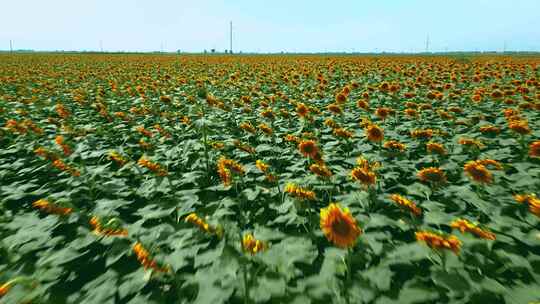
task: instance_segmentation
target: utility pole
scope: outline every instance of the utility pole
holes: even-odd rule
[[[10,41],[10,53],[14,52],[13,51],[13,43],[11,39]]]
[[[426,38],[426,53],[430,52],[429,51],[429,46],[430,42],[429,33]]]
[[[507,47],[507,43],[508,42],[504,41],[503,49],[503,53],[506,53]]]
[[[233,25],[231,20],[230,22],[230,49],[229,51],[231,55],[233,51]]]

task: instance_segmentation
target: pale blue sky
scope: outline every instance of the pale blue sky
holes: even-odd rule
[[[426,36],[430,36],[430,50],[436,51],[453,50],[502,50],[505,42],[508,50],[530,50],[540,51],[540,0],[349,0],[339,1],[296,0],[249,1],[201,0],[195,1],[171,0],[1,0],[0,37],[0,49],[9,49],[9,39],[13,39],[15,48],[43,50],[98,50],[102,39],[104,49],[110,51],[159,51],[161,43],[166,51],[182,50],[187,51],[198,51],[214,48],[221,51],[228,48],[228,24],[231,19],[234,25],[234,50],[269,52],[286,51],[303,51],[307,52],[330,51],[424,51]]]

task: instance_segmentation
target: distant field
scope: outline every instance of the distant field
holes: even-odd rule
[[[0,54],[0,303],[436,303],[540,303],[540,181],[540,56],[349,56],[309,55],[265,56],[94,54]]]

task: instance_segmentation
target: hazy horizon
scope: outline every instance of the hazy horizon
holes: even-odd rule
[[[162,0],[156,1],[98,0],[82,3],[64,0],[45,1],[29,0],[20,0],[2,4],[5,14],[0,21],[3,30],[0,34],[0,50],[9,50],[9,41],[13,40],[13,49],[30,49],[38,51],[101,51],[145,52],[156,51],[174,52],[178,50],[189,52],[200,52],[213,49],[220,53],[229,48],[229,21],[233,22],[233,51],[270,53],[287,52],[422,52],[426,50],[426,40],[429,35],[429,52],[458,51],[540,51],[540,2],[535,0],[495,1],[480,0],[474,1],[458,0],[447,3],[424,0],[399,1],[391,0],[364,3],[350,0],[330,4],[322,1],[287,1],[278,0],[263,4],[245,0],[233,1],[184,1]]]

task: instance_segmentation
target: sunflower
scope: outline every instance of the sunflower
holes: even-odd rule
[[[387,149],[401,152],[405,151],[406,147],[405,145],[399,142],[394,140],[391,140],[384,143],[383,147]]]
[[[136,242],[133,247],[132,249],[134,252],[140,264],[146,269],[152,269],[156,271],[157,272],[169,272],[169,268],[167,267],[162,267],[158,266],[157,262],[152,258],[149,252],[140,242]]]
[[[325,118],[324,125],[325,125],[329,127],[335,129],[333,128],[337,128],[340,126],[331,118],[327,118],[326,120]]]
[[[303,140],[298,144],[298,148],[301,153],[306,157],[315,158],[319,154],[319,150],[314,140]]]
[[[417,173],[417,177],[421,180],[425,182],[440,183],[444,183],[446,180],[446,175],[442,169],[434,167],[430,167],[421,170]]]
[[[532,143],[531,143],[529,147],[529,156],[534,157],[540,157],[540,141],[536,141]]]
[[[332,172],[323,164],[312,164],[309,168],[311,172],[312,172],[318,176],[320,177],[327,178],[332,176]]]
[[[483,229],[465,219],[460,219],[453,221],[450,225],[452,228],[457,229],[462,232],[460,233],[469,232],[481,238],[491,240],[495,240],[496,238],[495,234]]]
[[[113,225],[107,225],[107,227],[103,227],[103,226],[99,218],[95,216],[93,216],[90,220],[89,222],[93,229],[93,233],[97,235],[106,236],[126,236],[128,235],[128,231],[119,227],[117,226],[119,225],[114,225],[116,223],[118,223],[118,221],[110,220],[113,224]]]
[[[165,103],[169,103],[171,102],[171,98],[168,96],[163,95],[161,96],[160,97],[160,101]]]
[[[44,212],[51,214],[62,215],[66,215],[70,214],[73,210],[72,208],[61,207],[57,205],[52,203],[45,199],[40,199],[32,203],[32,206],[41,210]]]
[[[256,160],[256,167],[261,171],[265,173],[266,173],[269,168],[269,165],[268,165],[261,160]]]
[[[508,126],[511,130],[522,135],[525,135],[531,133],[531,131],[528,125],[528,121],[523,119],[519,119],[521,120],[515,120],[510,122]]]
[[[296,136],[291,134],[287,134],[284,136],[284,140],[288,142],[295,143],[299,141],[299,138]]]
[[[529,211],[539,217],[540,217],[540,199],[538,198],[537,198],[536,194],[519,194],[514,196],[515,200],[519,203],[524,203],[528,204],[529,208]]]
[[[245,173],[244,167],[237,162],[231,159],[227,159],[225,156],[221,156],[217,164],[217,170],[220,177],[222,181],[225,186],[229,186],[232,181],[232,172],[238,175],[243,176]]]
[[[443,145],[439,143],[432,142],[426,144],[426,148],[429,153],[436,153],[442,155],[448,154],[447,153],[447,152]]]
[[[271,127],[266,124],[262,123],[258,125],[258,128],[264,133],[269,136],[273,134],[273,131]]]
[[[481,141],[473,139],[467,138],[460,138],[458,142],[460,144],[469,147],[474,147],[478,149],[481,149],[485,147],[485,146]]]
[[[366,135],[369,141],[376,142],[381,142],[384,138],[384,130],[375,124],[370,124],[366,129]]]
[[[368,186],[372,185],[376,183],[376,174],[373,172],[368,168],[360,167],[356,167],[351,171],[350,175],[353,180],[358,181],[364,185],[364,186]]]
[[[307,115],[309,112],[309,110],[307,106],[303,103],[298,103],[296,107],[296,111],[298,115],[298,116],[303,117],[307,116]]]
[[[110,159],[117,163],[119,166],[123,166],[124,165],[128,162],[126,158],[121,155],[116,151],[112,150],[113,151],[110,151],[108,155]]]
[[[388,116],[390,114],[394,111],[393,110],[389,108],[385,107],[381,107],[376,109],[375,114],[378,117],[382,120],[385,120]]]
[[[411,137],[416,138],[426,139],[430,139],[433,135],[434,131],[431,129],[419,129],[411,131]]]
[[[487,126],[483,126],[479,129],[481,133],[489,135],[496,135],[500,133],[500,129],[498,127],[491,125],[485,125]]]
[[[275,117],[274,113],[273,113],[272,109],[265,109],[265,110],[261,112],[261,116],[262,116],[268,119],[274,119]]]
[[[320,212],[320,226],[326,238],[336,246],[342,248],[346,248],[354,246],[358,237],[362,232],[358,226],[355,218],[352,216],[347,208],[343,209],[336,203],[332,203],[326,208],[322,208]]]
[[[502,170],[502,165],[496,161],[489,159],[484,160],[470,161],[464,165],[464,170],[474,181],[482,183],[490,183],[492,180],[492,173],[484,166],[489,165],[496,167],[494,169]]]
[[[248,122],[242,122],[239,126],[241,129],[247,132],[254,134],[256,131],[252,124]]]
[[[422,213],[422,209],[419,208],[415,203],[404,197],[400,195],[396,194],[392,194],[390,197],[391,200],[398,205],[403,207],[408,210],[416,216],[420,216]]]
[[[369,102],[365,100],[361,99],[360,98],[357,102],[357,107],[358,107],[367,111],[368,109],[369,111]]]
[[[336,103],[332,103],[327,106],[328,111],[329,111],[334,114],[336,114],[338,115],[343,113],[343,111],[341,107],[337,104]]]
[[[263,242],[259,240],[255,239],[255,237],[250,233],[247,234],[242,237],[242,246],[243,250],[251,254],[252,255],[254,255],[259,252],[264,251],[267,247],[267,245]]]
[[[353,133],[352,132],[347,130],[343,128],[336,128],[334,129],[333,130],[333,134],[338,137],[345,138],[351,138],[353,137]]]
[[[424,231],[420,231],[415,233],[416,238],[418,242],[423,242],[429,247],[433,249],[438,250],[445,249],[450,250],[457,254],[458,254],[461,246],[461,241],[456,237],[452,235],[447,237],[442,236],[442,235],[430,232]]]
[[[347,100],[347,95],[346,95],[342,92],[338,93],[335,97],[335,99],[336,103],[341,104],[345,103]]]
[[[495,89],[495,90],[490,93],[492,94],[490,94],[492,98],[497,99],[501,99],[504,95],[502,94],[504,93],[499,90]]]
[[[418,115],[418,114],[417,110],[410,108],[408,108],[404,110],[405,115],[409,117],[417,117]]]
[[[219,237],[221,237],[222,230],[218,227],[214,227],[212,226],[206,221],[195,213],[190,213],[185,219],[184,221],[193,225],[197,227],[203,232],[210,234],[215,234]]]
[[[0,298],[1,298],[8,293],[11,288],[11,287],[13,284],[13,282],[11,281],[9,281],[1,285],[0,286]]]
[[[293,183],[288,183],[285,187],[284,192],[287,193],[293,197],[294,197],[301,200],[316,200],[316,196],[315,192],[301,187]]]
[[[160,176],[164,176],[168,175],[168,174],[167,170],[163,168],[157,163],[153,162],[142,156],[138,161],[137,163],[142,167],[144,167],[153,172],[157,175]]]

